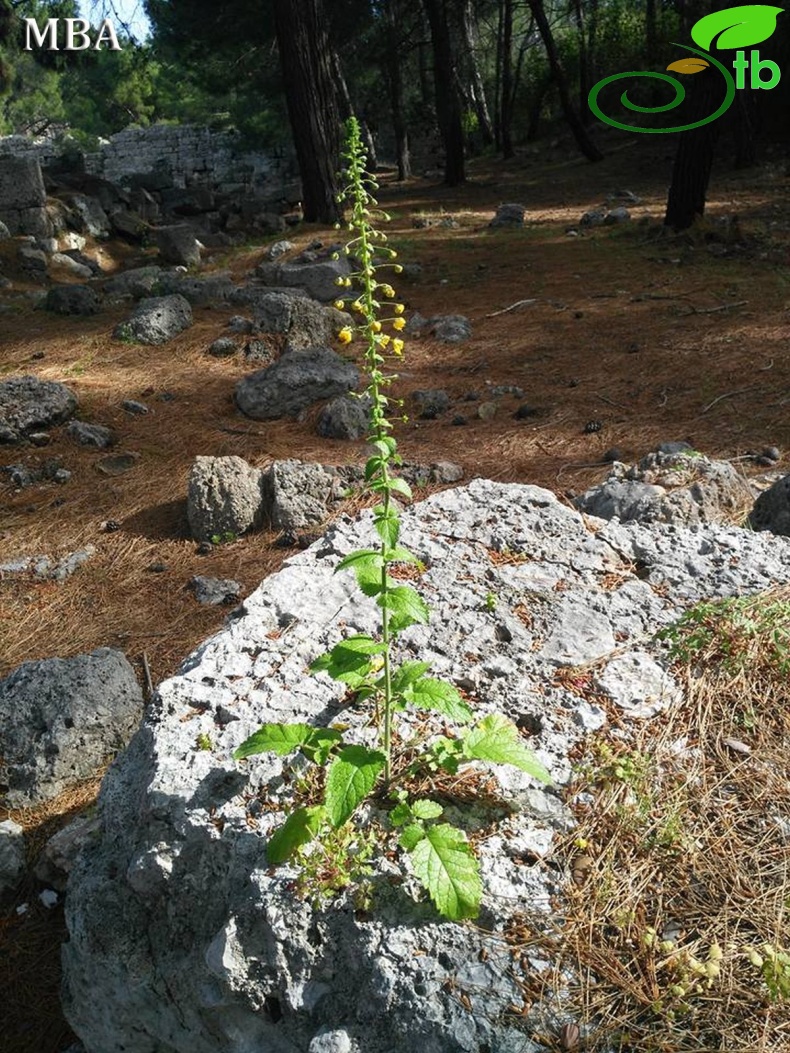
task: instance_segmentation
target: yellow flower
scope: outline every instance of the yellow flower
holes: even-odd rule
[[[380,288],[382,292],[387,298],[391,298],[395,296],[395,291],[390,284],[381,284]]]
[[[386,348],[390,342],[390,336],[387,334],[383,334],[379,337],[378,342],[380,346]]]
[[[399,331],[405,328],[406,323],[404,318],[398,316],[392,323],[394,329]]]
[[[395,264],[393,268],[396,274],[399,274],[403,272],[403,266],[400,264]]]
[[[373,331],[377,333],[381,331],[381,324],[378,320],[371,321],[371,327]]]
[[[353,310],[359,312],[363,312],[364,306],[361,300],[358,299],[351,305]]]
[[[334,302],[334,306],[337,310],[342,311],[345,309],[345,300],[339,299]]]
[[[398,303],[393,306],[394,314],[399,315],[403,314],[405,308],[402,303]]]
[[[394,338],[392,342],[392,349],[393,353],[400,356],[402,354],[404,347],[404,341],[399,338]]]
[[[353,334],[352,329],[348,326],[347,326],[340,330],[338,334],[338,338],[342,344],[346,344],[351,342],[353,338]]]

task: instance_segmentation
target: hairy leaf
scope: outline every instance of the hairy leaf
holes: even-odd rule
[[[435,905],[441,914],[452,920],[476,917],[479,911],[482,889],[478,863],[462,831],[445,823],[426,828],[423,836],[408,853],[416,874],[429,893]]]
[[[417,844],[425,837],[426,833],[425,828],[416,822],[403,829],[399,838],[399,843],[404,850],[411,853]]]
[[[433,678],[423,677],[415,682],[403,692],[405,700],[416,707],[438,711],[457,723],[466,723],[472,719],[473,713],[469,706],[465,703],[457,689],[447,682]]]
[[[371,669],[371,656],[382,653],[386,650],[384,644],[378,643],[367,635],[355,635],[347,638],[333,647],[331,651],[321,656],[310,665],[311,672],[325,672],[333,679],[353,685],[360,682]]]
[[[421,799],[414,802],[412,806],[412,812],[417,819],[424,820],[438,818],[443,812],[443,807],[436,802],[426,799]]]
[[[268,723],[263,725],[242,743],[233,753],[233,757],[238,760],[264,752],[273,752],[281,756],[285,756],[304,746],[319,747],[339,741],[341,737],[340,733],[332,729],[316,727],[300,723],[292,724]]]
[[[374,509],[374,525],[377,532],[386,545],[390,548],[396,547],[399,535],[399,519],[396,511],[391,508],[385,515],[385,509],[382,504]]]
[[[390,811],[389,816],[390,821],[395,827],[403,825],[411,819],[412,815],[411,809],[406,801],[401,801]]]
[[[285,822],[269,839],[266,846],[267,859],[272,864],[278,864],[283,862],[291,856],[296,849],[312,840],[316,836],[325,813],[323,806],[315,806],[306,808],[301,808],[292,813]]]
[[[498,763],[513,765],[536,779],[545,783],[551,783],[551,777],[534,755],[523,743],[518,729],[514,723],[501,714],[493,714],[483,718],[475,727],[469,730],[463,740],[463,753],[466,758],[483,760]]]
[[[430,662],[422,661],[407,660],[402,663],[400,667],[393,671],[391,679],[391,685],[394,692],[401,692],[420,679],[423,675],[430,667]]]
[[[368,549],[362,549],[351,552],[338,563],[335,569],[335,573],[341,570],[349,567],[353,568],[364,567],[380,567],[382,564],[382,558],[381,554],[378,550]]]
[[[397,546],[392,548],[388,548],[384,555],[385,562],[401,562],[417,564],[421,561],[412,553],[404,547]]]
[[[350,817],[358,805],[369,795],[385,765],[385,755],[379,751],[370,750],[360,745],[345,746],[327,770],[325,801],[328,818],[335,828],[342,826]]]
[[[401,494],[410,500],[412,497],[412,491],[408,483],[400,477],[393,477],[390,481],[390,488],[392,492]]]
[[[387,594],[379,597],[377,601],[380,607],[385,607],[390,613],[390,628],[392,632],[397,632],[411,625],[428,623],[429,617],[429,610],[423,598],[411,586],[400,586],[390,589]]]
[[[717,49],[736,49],[750,47],[769,39],[776,29],[777,14],[783,13],[783,8],[759,4],[734,7],[712,13],[698,20],[692,28],[691,37],[698,46],[709,52],[715,40]]]

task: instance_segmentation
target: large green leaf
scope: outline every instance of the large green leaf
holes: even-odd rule
[[[408,853],[416,874],[427,890],[439,912],[451,921],[478,916],[482,892],[479,865],[462,831],[448,824],[444,823],[429,827]]]
[[[325,672],[333,679],[348,683],[355,687],[371,668],[371,657],[384,652],[386,647],[369,636],[362,634],[348,637],[333,647],[331,651],[317,658],[310,666],[311,672]]]
[[[335,572],[348,568],[371,567],[381,567],[383,561],[380,551],[371,549],[362,549],[351,552],[339,562],[335,568]]]
[[[389,548],[394,548],[397,543],[399,535],[399,518],[395,509],[391,507],[386,511],[384,505],[378,505],[374,510],[374,525],[378,534]]]
[[[468,731],[463,740],[463,754],[467,758],[512,765],[546,784],[552,782],[549,774],[529,749],[524,746],[519,730],[514,723],[501,714],[492,714],[485,717],[473,728]]]
[[[430,667],[430,662],[424,661],[406,660],[397,669],[393,671],[391,679],[391,684],[393,692],[401,692],[420,679],[423,675]]]
[[[783,13],[783,8],[765,5],[745,5],[714,12],[697,21],[691,31],[691,36],[695,43],[709,52],[714,42],[717,49],[739,49],[753,46],[770,38],[776,29],[777,14]]]
[[[379,751],[370,750],[360,745],[351,745],[345,747],[337,756],[328,769],[326,781],[325,804],[328,817],[333,826],[338,829],[349,819],[358,805],[369,795],[385,765],[385,755]]]
[[[433,678],[423,677],[417,680],[403,691],[403,696],[408,703],[420,708],[438,711],[457,723],[465,723],[471,720],[473,716],[472,711],[464,701],[457,689],[447,682]]]
[[[317,834],[325,813],[323,806],[315,806],[307,808],[301,808],[292,813],[285,822],[269,839],[266,846],[267,859],[272,864],[278,864],[283,862],[291,856],[296,849],[312,840]]]
[[[399,586],[389,590],[386,594],[378,597],[377,602],[379,606],[384,607],[390,612],[389,626],[391,631],[397,632],[411,625],[428,623],[429,617],[429,608],[418,592],[409,586]]]
[[[300,723],[292,724],[268,723],[263,725],[240,745],[233,753],[233,757],[238,760],[264,752],[273,752],[281,756],[285,756],[304,746],[320,748],[341,739],[340,733],[332,729],[320,728]]]
[[[412,811],[416,819],[425,820],[438,818],[443,812],[443,807],[437,802],[427,799],[420,799],[412,803]]]

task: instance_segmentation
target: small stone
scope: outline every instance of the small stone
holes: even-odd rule
[[[33,432],[28,435],[28,438],[32,445],[39,447],[47,446],[51,440],[51,435],[46,432]]]
[[[58,484],[63,484],[68,482],[72,476],[72,472],[66,469],[60,468],[54,471],[54,473],[52,477],[54,482]]]
[[[51,909],[57,905],[59,900],[58,893],[51,889],[44,889],[39,895],[39,900],[47,909]]]
[[[129,413],[136,415],[144,415],[149,413],[150,411],[149,407],[145,404],[135,400],[130,399],[122,401],[122,408]]]
[[[100,459],[95,466],[96,470],[105,475],[112,476],[118,476],[125,473],[136,465],[139,459],[139,455],[131,453],[122,453],[115,455],[111,455]]]
[[[101,522],[99,529],[102,533],[110,533],[118,531],[121,529],[121,523],[114,519],[109,519]]]
[[[657,453],[671,456],[687,452],[692,451],[694,447],[685,441],[671,441],[660,443],[656,448]]]
[[[412,398],[417,407],[420,419],[429,420],[435,419],[442,413],[449,409],[450,403],[449,395],[442,389],[425,389],[413,392]]]
[[[207,555],[211,554],[214,550],[214,546],[211,542],[207,541],[202,541],[197,547],[195,552],[199,555]]]
[[[100,448],[107,448],[115,441],[110,429],[104,426],[80,421],[72,421],[67,428],[67,433],[78,445]]]
[[[241,591],[241,584],[231,579],[218,579],[197,575],[191,579],[190,586],[194,592],[198,602],[204,605],[210,605],[231,604],[236,602]]]
[[[255,331],[256,327],[254,320],[239,315],[231,317],[226,326],[233,332],[240,334],[250,334]]]
[[[275,352],[265,340],[249,340],[244,348],[244,356],[246,360],[255,362],[272,363],[275,358]]]
[[[452,419],[451,424],[454,426],[463,426],[468,424],[467,418],[462,415],[457,415]]]
[[[11,819],[0,822],[0,894],[13,889],[24,875],[26,862],[23,828]]]
[[[775,463],[781,459],[781,452],[776,446],[765,447],[761,452],[761,457],[765,458],[767,461]],[[32,435],[31,437],[30,436],[32,442]]]
[[[44,351],[38,351],[34,352],[31,356],[31,360],[43,360],[46,356]]]
[[[238,350],[238,346],[235,340],[229,337],[220,337],[212,342],[208,348],[208,353],[214,357],[229,357],[235,354]]]
[[[163,573],[169,570],[169,565],[165,562],[158,561],[152,563],[147,566],[146,570],[152,573]]]
[[[272,244],[267,251],[267,255],[270,260],[275,260],[294,249],[294,244],[287,240],[281,240]]]
[[[591,420],[586,422],[583,429],[584,434],[593,434],[602,430],[604,424],[599,420]]]
[[[477,410],[477,414],[479,418],[485,421],[488,421],[494,418],[497,412],[497,404],[494,402],[489,401],[481,403]]]
[[[515,419],[520,420],[533,418],[539,415],[539,411],[538,409],[527,404],[521,404],[513,415]]]

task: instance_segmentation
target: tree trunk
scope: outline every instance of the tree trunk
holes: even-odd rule
[[[483,81],[476,55],[476,36],[472,0],[464,0],[462,15],[464,41],[469,77],[470,94],[476,115],[482,143],[484,147],[490,146],[494,141],[494,136],[491,119],[488,108]]]
[[[549,62],[559,94],[564,114],[581,152],[589,161],[599,161],[603,159],[603,154],[592,140],[584,126],[571,100],[568,83],[545,11],[543,0],[528,0],[529,6],[545,46]]]
[[[321,0],[301,0],[296,4],[286,0],[274,0],[274,15],[286,100],[302,184],[304,219],[309,222],[334,223],[341,219],[337,200],[336,174],[339,167],[340,131],[336,81],[332,58],[333,48],[328,33],[328,22]]]
[[[579,110],[582,122],[586,125],[590,123],[591,113],[587,104],[587,99],[591,85],[589,69],[589,59],[587,46],[585,18],[582,0],[574,0],[574,15],[576,23],[579,53],[578,60],[579,94]]]
[[[736,168],[740,169],[754,166],[757,162],[757,151],[754,130],[754,100],[752,90],[747,88],[736,93],[736,105],[732,110],[734,117],[735,154],[734,164]]]
[[[505,159],[513,158],[514,154],[512,138],[513,95],[512,44],[513,20],[513,0],[504,0],[502,8],[502,53],[500,136],[502,154]]]
[[[411,177],[411,167],[407,125],[405,117],[403,99],[404,92],[400,50],[400,38],[398,30],[400,16],[398,0],[387,0],[385,8],[385,54],[384,59],[396,149],[396,157],[399,182]]]
[[[673,168],[664,221],[664,225],[678,231],[688,229],[697,218],[704,214],[707,193],[719,130],[719,121],[714,121],[698,128],[680,134]],[[717,70],[712,67],[695,76],[692,89],[689,93],[689,113],[688,124],[701,119],[715,110],[721,87],[721,78]]]
[[[648,69],[652,67],[656,60],[657,48],[656,0],[647,0],[645,18],[646,44],[646,56]]]
[[[434,84],[437,118],[445,150],[445,185],[456,186],[465,181],[464,137],[460,101],[458,96],[456,66],[448,21],[448,0],[424,0],[430,26],[434,60]]]

